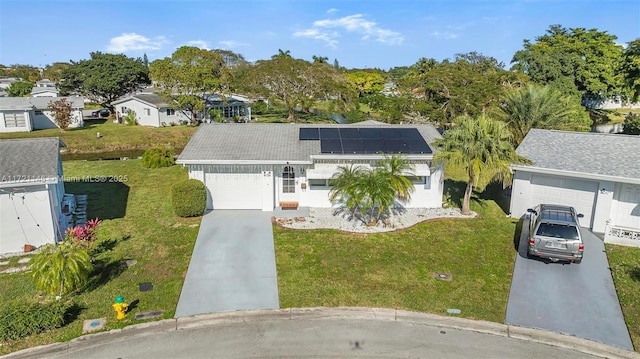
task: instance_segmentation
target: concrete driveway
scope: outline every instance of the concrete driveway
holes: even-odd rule
[[[588,230],[581,228],[585,249],[582,264],[566,264],[527,258],[526,253],[528,242],[528,219],[524,219],[518,249],[518,254],[515,265],[508,303],[505,324],[542,329],[571,335],[596,341],[623,349],[634,350],[623,316],[612,279],[603,242]]]
[[[260,309],[279,309],[277,278],[271,218],[272,213],[255,210],[215,210],[204,215],[201,224],[189,267],[177,307],[175,317],[182,317],[205,313]]]

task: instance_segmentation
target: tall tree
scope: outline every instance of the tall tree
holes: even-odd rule
[[[149,63],[148,58],[146,53],[144,53],[143,56],[143,61],[144,65],[148,67],[149,65]]]
[[[55,63],[45,66],[43,73],[44,78],[48,79],[54,82],[59,82],[62,78],[62,76],[65,70],[72,66],[70,63],[62,62],[55,62]]]
[[[17,78],[27,82],[31,82],[33,83],[41,79],[40,73],[39,69],[33,66],[29,65],[18,64],[14,64],[4,69],[4,76]]]
[[[328,63],[328,57],[319,56],[313,55],[312,58],[313,62],[316,63],[324,63],[324,64]]]
[[[468,116],[461,116],[455,119],[456,126],[444,133],[443,138],[437,141],[436,145],[439,149],[434,158],[435,163],[444,161],[447,165],[465,172],[469,176],[463,199],[462,214],[470,214],[470,199],[474,188],[482,189],[491,182],[501,180],[505,181],[510,179],[511,174],[510,165],[517,163],[529,163],[527,159],[516,154],[511,138],[511,133],[504,122],[495,120],[486,115],[481,115],[476,118]]]
[[[559,25],[552,25],[545,34],[536,38],[534,42],[524,40],[524,49],[516,52],[512,60],[512,69],[528,75],[533,82],[542,85],[549,85],[558,89],[566,94],[582,96],[585,100],[594,101],[599,101],[607,97],[620,95],[621,91],[622,79],[616,72],[622,55],[622,46],[616,44],[617,37],[596,29],[573,28],[567,29]]]
[[[629,91],[631,100],[634,101],[640,101],[640,37],[628,43],[626,48],[624,49],[622,59],[620,70],[622,74],[625,88]]]
[[[312,64],[304,60],[277,56],[271,59],[259,61],[251,69],[251,73],[246,75],[248,90],[256,95],[268,97],[281,102],[288,110],[288,121],[295,121],[295,107],[306,109],[317,100],[322,100],[330,98],[335,99],[341,107],[346,107],[352,102],[353,90],[348,87],[343,75],[333,68],[320,63]]]
[[[61,296],[81,287],[86,281],[91,271],[92,267],[88,253],[82,248],[73,244],[71,240],[66,240],[57,245],[50,244],[44,247],[39,253],[35,255],[31,262],[32,278],[39,289],[44,290],[48,293]]]
[[[271,58],[274,59],[279,58],[292,59],[291,53],[290,50],[286,50],[278,49],[278,53],[272,56]]]
[[[222,56],[216,52],[195,47],[184,46],[179,48],[169,57],[153,61],[150,65],[150,76],[161,90],[161,94],[169,103],[173,104],[191,118],[193,123],[197,122],[198,114],[204,110],[207,97],[222,89],[228,81],[228,72]]]
[[[354,87],[357,92],[359,97],[380,92],[384,87],[385,80],[382,75],[378,72],[374,71],[368,71],[358,70],[360,71],[349,72],[346,76],[347,81]]]
[[[122,54],[109,54],[98,52],[93,52],[90,59],[70,63],[72,65],[62,73],[63,80],[57,85],[62,95],[77,94],[83,95],[113,112],[112,102],[127,94],[132,93],[150,84],[148,69],[140,58],[136,59],[130,58]]]
[[[509,91],[496,112],[496,117],[505,122],[512,133],[512,139],[515,146],[519,145],[531,128],[554,129],[585,132],[590,130],[591,121],[586,111],[580,104],[580,98],[563,95],[560,91],[548,86],[543,87],[532,84],[525,87]]]
[[[53,113],[55,122],[61,131],[66,131],[71,123],[72,104],[64,97],[53,101],[51,101],[48,106],[49,110]]]
[[[12,97],[25,97],[30,95],[34,85],[34,83],[26,81],[17,81],[12,83],[6,90],[7,94]]]
[[[226,66],[230,68],[233,68],[247,63],[243,55],[233,52],[229,50],[221,49],[214,49],[213,52],[219,54],[223,59]]]

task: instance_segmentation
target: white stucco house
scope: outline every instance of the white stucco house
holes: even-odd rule
[[[126,97],[113,102],[118,118],[125,116],[130,111],[135,111],[138,124],[145,126],[161,127],[176,124],[190,123],[191,119],[190,113],[173,107],[164,100],[161,96],[151,92],[147,93],[145,92]],[[206,96],[205,111],[199,114],[199,119],[205,122],[210,122],[209,110],[214,109],[220,111],[221,116],[229,120],[237,117],[249,123],[251,117],[251,110],[249,102],[245,101],[239,96],[230,96],[224,99],[216,94]]]
[[[33,97],[58,97],[59,92],[56,87],[55,83],[47,79],[43,79],[36,82],[34,87],[32,88],[31,95]]]
[[[587,133],[531,129],[517,149],[517,153],[533,161],[531,165],[513,165],[514,177],[511,198],[511,217],[519,218],[526,213],[527,209],[541,203],[570,205],[585,216],[579,220],[581,225],[597,233],[603,233],[605,242],[640,246],[640,136],[593,133]]]
[[[29,132],[35,130],[53,128],[57,128],[53,114],[48,107],[51,101],[56,101],[65,97],[55,98],[47,97],[2,97],[0,100],[0,132]],[[81,127],[84,125],[84,121],[82,111],[84,107],[84,102],[82,97],[74,97],[66,97],[70,103],[72,108],[70,128]]]
[[[163,100],[159,95],[151,93],[142,93],[117,100],[111,103],[115,108],[118,119],[124,117],[131,111],[135,112],[137,121],[139,125],[157,127],[168,126],[172,124],[179,124],[190,121],[190,117],[186,115],[181,111],[172,107]]]
[[[69,205],[64,203],[70,198],[65,194],[62,165],[59,149],[65,145],[58,137],[52,138],[10,139],[0,140],[0,210],[0,254],[24,252],[26,244],[36,247],[51,243],[55,243],[62,238],[71,220]]]
[[[347,125],[275,124],[248,123],[244,124],[227,123],[201,125],[179,157],[177,163],[189,167],[189,177],[202,181],[208,189],[207,209],[259,209],[270,212],[277,207],[331,207],[340,205],[329,200],[330,179],[341,165],[354,165],[372,166],[386,154],[403,153],[414,166],[414,174],[418,177],[412,179],[415,187],[410,202],[401,205],[407,208],[433,208],[442,207],[443,181],[443,166],[433,164],[432,142],[442,136],[432,125],[389,125],[373,121]]]

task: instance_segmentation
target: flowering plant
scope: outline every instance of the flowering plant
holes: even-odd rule
[[[96,219],[89,220],[86,224],[68,228],[65,233],[65,239],[69,239],[73,241],[80,246],[87,247],[96,240],[96,229],[101,222],[98,218],[94,218]]]

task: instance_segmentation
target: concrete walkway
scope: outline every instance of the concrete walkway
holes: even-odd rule
[[[243,310],[266,309],[279,309],[279,303],[275,257],[271,220],[272,212],[265,212],[257,210],[215,210],[204,215],[201,224],[189,267],[177,307],[175,317],[184,317],[197,314]]]
[[[596,341],[623,349],[633,350],[631,339],[625,323],[611,275],[603,242],[588,230],[581,230],[585,246],[584,257],[581,264],[572,264],[552,263],[546,260],[528,259],[526,253],[528,242],[528,219],[524,219],[523,228],[520,239],[507,309],[505,323],[509,324],[567,334]]]

